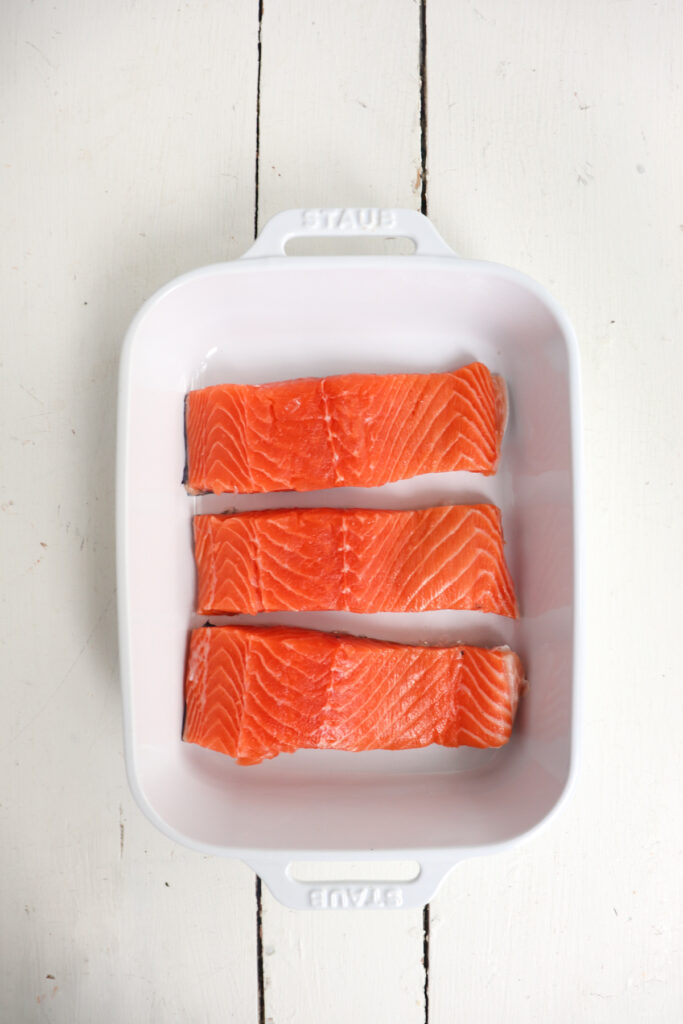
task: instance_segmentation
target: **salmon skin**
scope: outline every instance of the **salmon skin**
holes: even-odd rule
[[[479,362],[453,372],[426,374],[352,374],[316,379],[310,378],[257,385],[225,384],[188,392],[186,398],[187,488],[190,493],[249,493],[283,491],[306,491],[344,486],[371,487],[428,473],[464,470],[491,475],[497,468],[507,412],[506,385]]]
[[[522,665],[516,654],[504,647],[489,649],[459,645],[446,647],[411,646],[286,627],[225,626],[196,628],[191,634],[186,676],[184,740],[227,754],[244,766],[303,748],[330,749],[350,751],[418,748],[434,743],[445,746],[500,747],[508,741],[524,681]]]
[[[464,609],[518,616],[513,584],[505,562],[500,509],[489,503],[405,511],[321,508],[268,510],[224,515],[201,515],[194,518],[195,557],[198,575],[198,613],[207,615],[314,610],[335,610],[362,613],[385,612],[416,612],[439,609]]]

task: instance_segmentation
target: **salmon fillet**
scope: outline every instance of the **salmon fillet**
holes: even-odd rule
[[[186,485],[190,493],[301,491],[347,486],[372,487],[422,474],[460,470],[491,474],[497,469],[507,405],[504,383],[479,362],[448,373],[379,375],[355,374],[254,385],[225,384],[189,392],[186,399],[187,468]]]
[[[507,648],[410,646],[286,627],[229,626],[196,628],[191,634],[185,686],[186,711],[183,740],[230,755],[240,764],[251,764],[302,748],[333,749],[349,751],[419,748],[434,743],[446,746],[499,747],[509,740],[518,701],[525,684],[520,659]]]
[[[320,508],[267,510],[228,515],[203,515],[194,517],[195,556],[198,575],[198,613],[209,615],[279,611],[340,610],[355,612],[415,612],[438,609],[470,609],[516,617],[517,609],[513,585],[505,562],[500,509],[491,504],[449,506],[407,511]]]

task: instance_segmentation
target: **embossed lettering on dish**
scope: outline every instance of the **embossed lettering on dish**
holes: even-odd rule
[[[375,208],[311,208],[303,211],[302,220],[302,226],[308,230],[313,231],[337,230],[342,231],[363,231],[390,230],[396,228],[396,215],[394,210]]]
[[[315,909],[349,909],[396,908],[401,906],[403,902],[403,892],[401,888],[397,887],[365,886],[315,887],[309,890],[308,897],[310,905]]]

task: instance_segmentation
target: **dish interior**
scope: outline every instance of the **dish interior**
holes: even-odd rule
[[[492,265],[404,257],[386,261],[280,259],[219,265],[184,277],[149,303],[129,332],[122,373],[119,540],[124,571],[121,581],[122,673],[127,695],[127,757],[133,787],[158,823],[191,845],[232,853],[249,848],[303,850],[383,850],[477,847],[509,840],[539,823],[556,804],[567,782],[571,759],[574,610],[574,563],[570,343],[548,302],[524,279]],[[405,642],[508,644],[523,658],[530,686],[520,705],[512,740],[500,752],[431,747],[416,751],[352,753],[305,750],[245,769],[226,757],[182,742],[183,682],[188,630],[204,621],[193,613],[195,589],[191,520],[195,512],[314,505],[402,508],[490,500],[502,508],[507,555],[523,614],[518,622],[480,613],[448,611],[417,614],[283,613],[257,617],[259,621],[344,631]],[[492,478],[471,474],[431,475],[374,489],[334,489],[322,492],[188,497],[181,483],[184,465],[183,401],[187,390],[225,381],[248,383],[350,372],[434,372],[458,367],[479,359],[508,382],[510,409],[499,472]],[[240,615],[215,622],[256,621]]]

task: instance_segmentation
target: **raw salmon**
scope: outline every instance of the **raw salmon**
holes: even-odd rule
[[[506,418],[507,401],[504,383],[480,363],[447,373],[378,375],[354,374],[316,379],[310,378],[257,385],[225,384],[189,392],[186,401],[187,464],[186,485],[191,493],[302,491],[344,486],[369,487],[428,473],[462,470],[491,474],[496,470]]]
[[[186,714],[183,739],[229,755],[242,764],[251,764],[302,748],[334,749],[350,751],[417,748],[434,743],[445,746],[500,747],[509,739],[520,694],[525,684],[520,659],[507,648],[486,649],[466,646],[435,647],[411,646],[285,627],[226,626],[197,628],[191,635],[185,687]]]
[[[504,558],[500,510],[491,504],[450,506],[408,511],[321,508],[267,510],[228,515],[201,515],[194,518],[195,555],[198,573],[198,610],[201,615],[255,613],[285,610],[342,610],[354,612],[415,612],[437,609],[475,609],[514,617],[518,614],[513,585]]]

